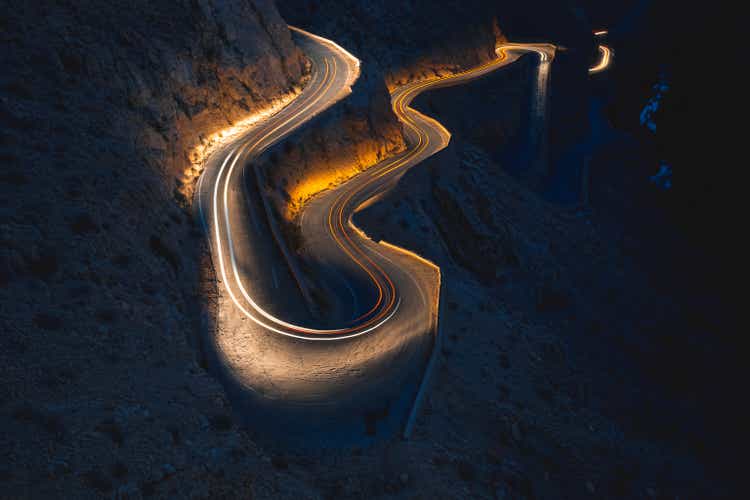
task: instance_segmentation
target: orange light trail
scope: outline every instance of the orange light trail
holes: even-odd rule
[[[327,100],[334,102],[350,91],[359,74],[359,60],[333,42],[297,29],[292,28],[328,47],[337,57],[324,58],[322,78],[312,92],[304,97],[300,109],[270,130],[254,135],[237,146],[225,157],[217,176],[213,192],[213,211],[215,235],[220,272],[231,299],[246,316],[263,327],[286,336],[309,340],[333,340],[353,337],[372,331],[390,319],[397,312],[400,302],[393,279],[366,253],[364,248],[349,231],[361,231],[351,222],[351,216],[364,202],[354,207],[350,206],[355,197],[374,185],[381,178],[418,160],[430,145],[430,135],[418,125],[417,118],[428,123],[430,128],[437,131],[442,140],[437,151],[450,142],[450,133],[440,123],[408,106],[415,96],[426,90],[449,85],[490,72],[511,62],[508,52],[538,52],[543,63],[551,61],[556,47],[548,44],[508,44],[497,48],[497,57],[477,67],[453,74],[410,83],[394,91],[392,101],[393,112],[416,137],[416,144],[404,154],[364,173],[367,177],[353,188],[339,193],[328,211],[328,228],[336,245],[367,274],[377,290],[377,298],[369,311],[356,319],[352,327],[333,329],[317,329],[291,324],[273,316],[261,308],[250,296],[243,285],[235,259],[228,205],[229,181],[240,158],[249,151],[261,151],[273,142],[277,132],[283,133],[283,127],[303,117],[320,111],[319,101],[328,94],[336,78],[338,69],[337,58],[345,67],[345,84]],[[254,315],[244,307],[230,285],[224,260],[218,203],[220,182],[223,182],[223,208],[226,238],[235,283],[245,300],[259,316]]]
[[[594,74],[602,72],[606,70],[610,66],[612,57],[612,52],[610,48],[604,45],[599,45],[598,48],[599,52],[601,55],[599,62],[588,70],[589,74]]]

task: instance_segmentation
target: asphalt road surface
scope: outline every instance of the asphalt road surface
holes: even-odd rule
[[[325,318],[310,315],[296,278],[274,239],[254,177],[252,160],[298,127],[348,95],[359,74],[359,61],[335,43],[295,29],[296,41],[312,62],[312,76],[302,93],[278,113],[263,120],[210,155],[195,193],[199,216],[210,240],[219,293],[217,323],[209,341],[209,351],[239,415],[256,431],[271,433],[274,440],[334,446],[338,438],[344,440],[395,431],[406,422],[434,344],[438,313],[439,269],[410,252],[370,240],[351,223],[354,212],[394,186],[407,170],[447,146],[451,134],[435,120],[409,107],[415,96],[427,90],[462,83],[506,66],[528,51],[539,53],[542,63],[554,57],[554,46],[538,44],[499,46],[497,59],[462,73],[411,83],[396,89],[392,95],[393,109],[404,125],[408,150],[375,166],[335,188],[322,192],[307,203],[300,216],[304,245],[314,263],[321,288],[336,296],[338,307]]]

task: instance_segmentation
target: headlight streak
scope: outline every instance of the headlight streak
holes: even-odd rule
[[[248,150],[261,150],[267,146],[263,143],[280,129],[312,108],[328,91],[334,82],[336,75],[336,59],[333,57],[331,76],[328,75],[328,62],[326,58],[326,71],[320,87],[313,92],[309,102],[305,103],[301,110],[292,115],[256,141],[251,139],[236,147],[228,154],[219,170],[213,192],[214,223],[220,271],[230,298],[244,315],[266,329],[286,336],[304,340],[341,340],[363,335],[377,328],[390,319],[397,311],[400,305],[400,298],[397,302],[394,295],[388,308],[377,317],[355,328],[329,329],[316,329],[288,323],[272,315],[260,307],[250,296],[243,285],[237,265],[232,240],[228,204],[229,181],[240,157]],[[234,278],[243,297],[258,314],[267,320],[292,331],[286,331],[274,326],[250,313],[241,303],[227,281],[226,267],[222,250],[220,223],[218,216],[219,184],[224,177],[223,201],[224,207],[224,221],[227,227],[227,241]],[[354,64],[358,73],[359,61],[335,43],[325,44],[345,54],[345,59]],[[356,78],[348,71],[346,83],[350,86]],[[226,176],[222,175],[231,157],[235,157],[229,166]],[[300,32],[310,36],[306,31],[296,29]],[[319,41],[325,39],[311,35]]]
[[[328,210],[328,225],[332,238],[348,257],[367,273],[377,290],[377,299],[369,311],[354,320],[355,327],[333,329],[317,329],[289,323],[269,313],[253,300],[242,282],[234,250],[228,200],[231,178],[236,167],[248,152],[259,153],[292,130],[281,130],[313,109],[314,114],[325,108],[314,108],[329,92],[336,79],[338,57],[324,58],[325,69],[319,83],[301,103],[300,108],[260,137],[255,135],[229,151],[218,170],[212,196],[214,233],[221,277],[231,300],[244,315],[265,329],[285,336],[303,340],[343,340],[366,334],[382,326],[396,314],[401,304],[395,285],[384,269],[366,253],[373,252],[386,261],[394,262],[375,247],[363,247],[348,232],[362,232],[351,222],[352,214],[371,198],[386,190],[385,183],[374,190],[367,199],[361,200],[350,210],[351,202],[380,179],[396,170],[417,162],[430,146],[430,136],[417,125],[416,117],[429,123],[440,135],[442,142],[431,155],[448,145],[451,133],[437,121],[408,106],[415,96],[427,89],[450,85],[488,72],[510,63],[507,51],[537,52],[543,64],[554,58],[554,46],[543,44],[509,44],[497,48],[498,58],[475,68],[454,74],[411,83],[393,92],[392,107],[397,116],[416,137],[416,144],[402,156],[386,162],[383,166],[362,173],[364,182],[353,183],[354,189],[342,189]],[[346,80],[343,89],[349,91],[359,75],[360,61],[333,42],[294,27],[289,28],[311,38],[337,53],[346,66]],[[228,276],[223,250],[224,244],[228,250],[234,282],[245,302],[251,307],[249,311],[235,292]],[[223,243],[219,206],[220,199],[223,204],[223,222],[226,229],[226,241]],[[340,90],[335,96],[329,96],[329,101],[334,102],[343,96]],[[430,262],[407,250],[400,249],[405,254]],[[204,227],[208,230],[201,205],[201,217]],[[199,205],[203,179],[199,181]],[[221,196],[219,190],[223,181]],[[383,244],[380,248],[392,246]]]
[[[409,112],[429,122],[440,132],[445,141],[435,152],[446,146],[450,139],[450,132],[437,121],[408,106],[415,96],[428,88],[449,84],[467,77],[477,76],[505,65],[507,57],[504,49],[498,51],[498,58],[475,68],[451,75],[444,76],[410,84],[403,90],[394,92],[393,107],[394,111],[402,122],[417,135],[418,141],[417,145],[403,156],[390,162],[374,172],[371,179],[361,188],[353,191],[342,201],[344,193],[340,194],[329,210],[329,226],[331,233],[339,246],[366,271],[378,290],[378,297],[371,309],[354,321],[358,321],[375,312],[383,300],[383,289],[375,277],[342,243],[336,235],[331,223],[334,210],[337,206],[338,226],[352,249],[366,259],[388,282],[391,293],[391,302],[395,294],[395,289],[387,274],[360,249],[349,236],[345,227],[344,214],[348,205],[354,196],[369,186],[378,179],[407,164],[416,158],[430,146],[430,136],[423,132],[411,118]],[[507,49],[522,52],[533,51],[539,53],[543,62],[551,61],[554,56],[554,46],[540,43],[539,47],[516,44]],[[361,232],[353,223],[350,216],[347,222],[350,227]],[[351,211],[352,215],[361,204]]]
[[[589,69],[589,74],[595,74],[604,71],[610,65],[612,57],[612,50],[604,44],[598,44],[598,50],[601,55],[600,61],[595,65]],[[601,30],[594,31],[593,35],[600,38],[604,37],[608,34],[608,30],[605,29]]]
[[[277,323],[299,332],[295,333],[282,330],[256,317],[247,310],[237,298],[233,290],[228,284],[228,279],[222,251],[220,247],[221,241],[221,235],[218,218],[218,179],[214,189],[214,219],[215,238],[217,242],[220,274],[231,299],[243,314],[264,328],[282,335],[303,340],[332,340],[352,338],[369,332],[380,326],[392,317],[398,309],[400,302],[394,307],[392,312],[381,322],[369,328],[355,333],[338,335],[334,337],[312,337],[300,334],[307,333],[329,332],[330,331],[303,328],[281,321],[265,312],[247,294],[245,297],[257,311],[267,318]],[[234,156],[233,165],[241,155],[236,152],[240,149],[244,149],[245,144],[232,150],[225,159],[221,167],[218,177],[220,179],[223,171],[230,159]],[[234,255],[231,249],[231,236],[228,235],[228,241],[233,262],[233,266],[235,266]],[[238,285],[242,288],[239,278],[235,273]],[[233,271],[238,272],[235,267]]]
[[[313,39],[324,45],[330,47],[333,51],[338,52],[341,56],[355,67],[356,71],[348,74],[347,82],[345,86],[350,89],[351,87],[358,78],[360,74],[361,61],[352,54],[335,42],[331,40],[316,35],[300,28],[289,25],[289,29]]]
[[[595,65],[588,70],[589,74],[594,74],[602,72],[608,68],[611,63],[612,53],[611,49],[605,45],[600,44],[598,47],[598,50],[601,55],[600,61]]]

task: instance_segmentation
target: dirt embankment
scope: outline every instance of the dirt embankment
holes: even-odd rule
[[[220,387],[200,366],[190,340],[201,328],[200,312],[205,298],[199,291],[199,259],[204,238],[185,209],[198,168],[191,166],[212,134],[292,93],[304,81],[305,61],[272,3],[261,1],[28,2],[4,7],[0,22],[0,124],[0,199],[0,420],[2,424],[0,478],[3,494],[12,497],[76,497],[114,494],[129,498],[152,494],[220,496],[221,492],[249,489],[248,469],[263,471],[253,488],[274,483],[272,468],[255,446],[233,427],[230,410]]]

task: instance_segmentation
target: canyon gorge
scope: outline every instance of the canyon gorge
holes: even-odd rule
[[[724,237],[711,223],[729,210],[720,182],[704,197],[704,174],[682,150],[689,57],[668,45],[651,54],[647,49],[662,42],[667,8],[636,0],[614,7],[590,0],[513,4],[480,0],[357,1],[353,0],[195,0],[3,3],[0,18],[0,193],[0,423],[0,498],[710,498],[732,497],[735,477],[731,449],[740,422],[724,397],[736,379],[735,319],[721,290],[735,259],[722,260]],[[511,42],[555,43],[556,55],[541,79],[539,55],[530,54],[477,80],[420,94],[411,106],[442,124],[451,134],[449,146],[408,171],[388,193],[357,210],[352,221],[374,242],[385,240],[439,265],[443,287],[436,367],[409,440],[377,429],[385,415],[363,415],[364,442],[326,449],[293,448],[261,429],[253,429],[216,368],[208,341],[217,327],[220,282],[195,200],[208,158],[228,141],[275,115],[304,93],[315,72],[292,25],[334,41],[359,59],[358,76],[349,94],[264,151],[251,165],[260,173],[255,193],[267,200],[281,238],[315,290],[316,275],[307,258],[299,213],[328,190],[407,150],[407,132],[391,104],[391,93],[406,84],[465,71],[496,59],[496,46]],[[606,40],[615,50],[614,68],[597,76],[587,73],[598,57],[595,29],[610,28]],[[637,122],[657,83],[670,87],[654,117],[657,135]],[[676,186],[669,192],[651,180],[663,162],[674,166]],[[682,27],[673,27],[671,45],[691,38]],[[313,297],[318,316],[326,312],[320,288]],[[541,84],[546,88],[543,114],[535,106]]]

